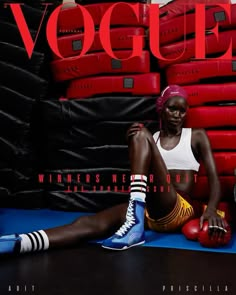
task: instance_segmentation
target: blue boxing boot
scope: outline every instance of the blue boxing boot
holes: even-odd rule
[[[20,252],[21,242],[22,239],[21,238],[18,234],[14,234],[10,235],[0,236],[0,254],[7,254],[14,253],[18,253]]]
[[[137,246],[142,244],[145,242],[144,225],[144,212],[145,204],[144,202],[131,199],[129,202],[129,204],[126,215],[126,221],[114,235],[107,239],[102,243],[102,247],[107,249],[116,250],[125,250],[131,247]]]

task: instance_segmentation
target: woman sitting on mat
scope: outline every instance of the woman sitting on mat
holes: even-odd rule
[[[131,170],[130,198],[129,203],[121,204],[105,210],[91,216],[80,217],[70,224],[50,229],[37,231],[25,234],[4,236],[0,237],[0,253],[22,253],[32,251],[45,250],[49,248],[63,247],[77,244],[82,241],[99,238],[106,238],[101,246],[108,249],[121,250],[145,243],[144,224],[145,222],[149,229],[162,232],[168,232],[178,230],[190,219],[194,218],[194,209],[191,203],[190,195],[195,183],[195,175],[199,169],[199,160],[202,160],[206,168],[210,189],[208,206],[200,218],[200,228],[204,220],[208,220],[211,233],[222,235],[225,231],[226,224],[222,218],[217,214],[216,209],[220,199],[220,185],[208,137],[203,129],[182,128],[188,108],[187,95],[184,89],[176,85],[171,85],[164,90],[157,101],[157,107],[160,117],[160,130],[153,135],[141,124],[137,123],[133,124],[127,132]],[[146,196],[147,177],[150,172],[154,175],[155,183],[159,187],[167,188]],[[180,176],[181,181],[176,181],[176,175]],[[167,183],[167,175],[171,177]]]

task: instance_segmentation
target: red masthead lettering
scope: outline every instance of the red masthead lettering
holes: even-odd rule
[[[62,4],[55,9],[51,15],[48,21],[46,29],[46,33],[49,45],[51,49],[58,57],[63,58],[59,51],[58,45],[57,42],[57,23],[58,17],[63,6],[63,4]],[[84,41],[83,48],[78,57],[85,55],[91,46],[93,42],[95,33],[94,23],[92,18],[89,12],[82,6],[78,4],[77,3],[77,7],[79,7],[82,13],[84,22]]]
[[[195,25],[195,57],[200,59],[201,58],[205,58],[205,5],[203,4],[196,4],[196,8]]]
[[[206,58],[205,53],[206,52],[205,47],[205,8],[205,4],[196,4],[196,11],[195,32],[195,58],[198,59],[204,59]],[[232,39],[231,37],[230,43],[228,49],[226,53],[219,57],[216,58],[219,59],[232,59]],[[228,14],[229,20],[230,22],[231,20],[231,4],[218,4],[218,6],[222,7],[227,14]],[[215,35],[218,40],[219,38],[219,24],[217,21],[216,24],[214,28],[207,30],[210,31]]]
[[[43,13],[42,19],[41,20],[34,42],[30,34],[30,32],[28,26],[26,22],[21,8],[21,4],[17,4],[9,3],[9,5],[11,9],[15,20],[19,30],[23,42],[29,58],[31,58],[41,27],[47,10],[49,4],[43,4],[45,5],[45,9]]]
[[[137,19],[138,22],[139,20],[139,3],[130,5],[132,4],[122,2],[118,2],[110,6],[105,13],[101,21],[100,26],[99,32],[100,38],[101,43],[104,49],[107,53],[110,56],[115,59],[117,59],[117,58],[113,52],[111,45],[110,36],[110,22],[112,13],[115,7],[121,4],[129,6],[133,11]],[[142,48],[143,36],[132,36],[133,46],[133,48],[132,55],[127,58],[121,59],[119,60],[124,60],[137,56],[141,56],[142,54]]]
[[[186,46],[185,42],[186,40],[186,36],[184,39],[184,45],[183,52],[177,57],[173,59],[168,59],[162,56],[160,52],[160,23],[159,16],[160,12],[159,9],[159,4],[151,4],[150,7],[150,21],[149,25],[150,31],[149,35],[150,41],[150,48],[152,52],[153,55],[157,58],[161,60],[168,61],[176,61],[184,54]],[[186,17],[184,13],[184,29],[186,33]]]

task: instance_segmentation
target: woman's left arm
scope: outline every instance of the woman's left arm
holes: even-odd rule
[[[214,159],[213,156],[211,146],[207,135],[204,129],[197,129],[193,131],[194,133],[194,141],[199,155],[205,167],[208,179],[208,182],[210,190],[209,199],[207,207],[200,219],[200,228],[202,228],[204,220],[208,220],[209,226],[210,231],[214,233],[215,232],[219,232],[219,230],[225,232],[226,225],[224,221],[218,213],[217,215],[217,207],[221,197],[221,188]]]

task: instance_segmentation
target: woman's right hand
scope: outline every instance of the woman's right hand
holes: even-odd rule
[[[130,140],[128,139],[134,135],[143,128],[144,128],[144,124],[143,123],[139,123],[137,122],[135,123],[134,123],[129,127],[127,131],[126,136],[127,141]]]

